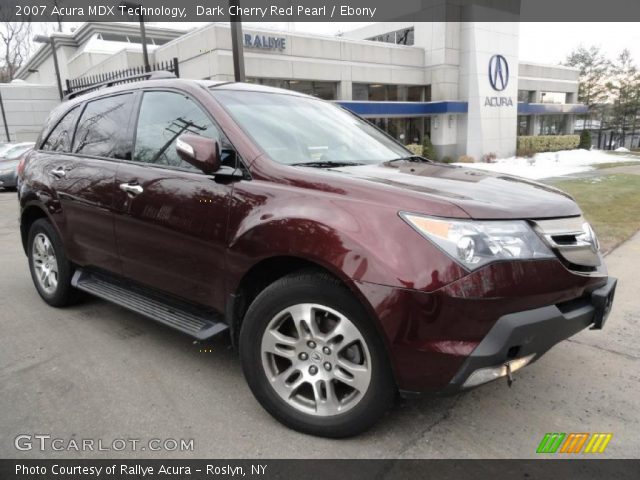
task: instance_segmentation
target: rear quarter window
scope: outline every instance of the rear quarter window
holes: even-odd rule
[[[75,107],[65,114],[48,136],[41,148],[41,150],[63,152],[70,152],[73,133],[77,116],[79,111],[78,107]]]

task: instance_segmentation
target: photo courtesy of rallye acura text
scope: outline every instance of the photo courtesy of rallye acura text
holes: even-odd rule
[[[436,163],[414,155],[374,126],[332,103],[301,94],[253,84],[174,79],[168,73],[150,73],[144,79],[75,93],[52,112],[30,156],[18,166],[21,236],[34,284],[44,301],[57,308],[71,305],[85,293],[101,297],[200,340],[226,333],[238,350],[246,380],[259,403],[283,424],[303,432],[330,437],[353,436],[374,424],[399,396],[458,392],[503,377],[511,380],[513,372],[540,358],[552,346],[586,328],[601,329],[610,311],[617,280],[608,277],[595,234],[572,199],[554,188],[518,178]]]

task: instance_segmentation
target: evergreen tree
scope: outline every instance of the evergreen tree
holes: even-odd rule
[[[436,152],[430,139],[428,135],[425,134],[424,137],[422,147],[422,156],[433,161],[437,161],[437,157]]]
[[[586,48],[581,46],[568,55],[564,64],[573,67],[580,69],[580,80],[578,96],[578,102],[587,106],[589,110],[589,114],[584,118],[585,123],[584,128],[588,128],[588,120],[600,117],[600,130],[602,130],[604,121],[605,110],[604,105],[608,100],[609,91],[607,87],[607,78],[610,72],[611,64],[600,51],[599,47],[593,46]]]
[[[578,96],[578,101],[586,105],[592,111],[596,106],[605,102],[608,96],[608,90],[606,85],[606,81],[610,68],[610,63],[601,52],[599,48],[594,46],[587,48],[581,46],[569,54],[564,64],[568,66],[575,67],[580,70],[580,82]]]
[[[577,148],[580,149],[590,150],[591,148],[591,135],[589,130],[585,129],[581,132],[580,136],[580,140],[579,144]]]
[[[640,109],[640,73],[632,58],[629,50],[625,48],[612,65],[610,80],[606,83],[613,101],[612,126],[621,131],[623,145],[626,131],[629,127],[634,135],[636,126],[636,118]]]

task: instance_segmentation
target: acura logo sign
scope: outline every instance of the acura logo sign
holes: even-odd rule
[[[502,91],[506,89],[509,81],[509,68],[507,60],[504,56],[498,54],[493,56],[492,56],[489,62],[489,81],[492,88],[496,91]]]

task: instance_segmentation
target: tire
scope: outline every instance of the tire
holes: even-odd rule
[[[250,388],[258,401],[272,416],[288,427],[304,433],[325,437],[338,438],[356,435],[370,428],[388,409],[395,399],[396,387],[383,342],[364,309],[348,289],[331,276],[315,272],[303,272],[281,278],[262,291],[249,307],[241,328],[239,347],[243,371]]]
[[[80,292],[71,286],[71,280],[73,273],[73,267],[66,257],[62,243],[55,229],[47,219],[37,219],[30,228],[28,236],[27,252],[31,277],[38,292],[44,301],[53,307],[64,307],[77,302],[80,297]]]

